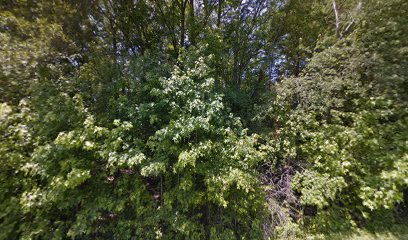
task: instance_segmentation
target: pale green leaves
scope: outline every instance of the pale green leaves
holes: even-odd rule
[[[141,168],[141,172],[140,172],[142,176],[147,176],[145,177],[152,176],[158,176],[166,171],[165,163],[161,162],[151,162],[153,163],[149,163],[145,166]]]
[[[209,176],[206,180],[206,184],[208,185],[208,190],[210,194],[210,199],[216,202],[225,208],[229,205],[228,195],[237,190],[242,191],[250,196],[254,192],[257,180],[255,176],[242,170],[230,167],[229,169],[224,172],[222,172],[218,175]]]
[[[106,167],[114,172],[117,168],[132,167],[139,165],[145,160],[145,155],[122,139],[126,136],[124,134],[131,130],[133,126],[128,122],[122,122],[118,120],[113,121],[115,128],[110,129],[97,126],[92,116],[88,116],[85,120],[83,126],[85,128],[72,131],[67,133],[61,132],[56,139],[55,143],[67,149],[81,149],[93,152],[106,161]]]
[[[329,205],[331,201],[335,200],[336,195],[343,190],[347,185],[345,181],[342,177],[332,177],[328,174],[324,173],[323,174],[306,170],[306,171],[297,174],[293,180],[293,188],[301,193],[301,200],[303,204],[316,205],[321,209],[325,206]]]

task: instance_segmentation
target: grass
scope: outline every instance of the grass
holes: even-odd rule
[[[322,234],[309,236],[305,239],[310,240],[322,240],[326,239],[335,240],[408,240],[408,222],[404,225],[395,225],[388,229],[383,229],[376,231],[377,230],[372,231],[364,230],[356,230],[352,232],[344,233],[336,233],[324,235]]]

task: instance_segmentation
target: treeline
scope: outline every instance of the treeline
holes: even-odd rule
[[[158,0],[8,0],[0,3],[0,219],[0,239],[250,239],[303,238],[310,233],[324,233],[390,225],[406,221],[408,212],[408,2],[404,0]]]

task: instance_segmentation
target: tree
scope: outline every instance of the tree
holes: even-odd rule
[[[396,15],[393,9],[407,9],[407,5],[401,1],[375,2],[366,7],[366,14],[362,16],[354,32],[338,41],[332,46],[314,55],[300,76],[287,79],[277,86],[277,97],[270,110],[274,115],[271,143],[281,165],[291,165],[297,170],[292,180],[293,188],[300,196],[300,202],[303,207],[303,214],[307,214],[307,207],[313,206],[318,217],[312,218],[308,225],[312,228],[326,227],[339,228],[365,225],[378,214],[386,212],[391,215],[395,203],[402,201],[407,178],[406,157],[407,116],[406,111],[407,107],[404,94],[407,75],[405,70],[401,71],[399,65],[393,59],[404,59],[400,54],[406,39],[396,32],[405,32],[406,20]],[[384,38],[395,39],[396,43],[381,49],[375,46],[385,44]],[[383,33],[391,23],[395,28],[392,32]],[[390,21],[382,21],[386,17]]]
[[[147,163],[141,170],[142,175],[156,178],[160,191],[160,211],[163,224],[161,230],[164,236],[171,238],[212,238],[259,237],[259,215],[262,209],[262,193],[258,190],[257,174],[254,168],[260,160],[265,157],[265,153],[257,148],[263,147],[257,142],[257,135],[247,136],[238,119],[229,114],[222,101],[222,97],[214,91],[214,79],[210,77],[204,61],[200,58],[195,64],[194,68],[183,70],[176,68],[170,78],[162,79],[160,88],[152,90],[152,94],[156,97],[155,101],[148,104],[147,109],[151,108],[150,119],[153,122],[166,119],[163,125],[147,141],[151,154]]]

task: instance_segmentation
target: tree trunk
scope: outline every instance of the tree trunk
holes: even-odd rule
[[[180,49],[184,47],[185,45],[185,15],[186,5],[188,0],[184,0],[181,2],[180,9]]]
[[[217,28],[220,28],[221,20],[222,10],[222,6],[223,0],[219,0],[218,8],[217,17]]]
[[[336,31],[336,36],[339,38],[341,38],[340,25],[340,18],[338,10],[336,3],[336,1],[334,0],[332,0],[332,7],[335,15],[335,19],[336,23],[335,21]]]
[[[194,0],[189,0],[190,16],[190,37],[190,41],[192,45],[195,45],[196,41],[196,34],[197,36],[196,29],[195,13],[194,4]]]

